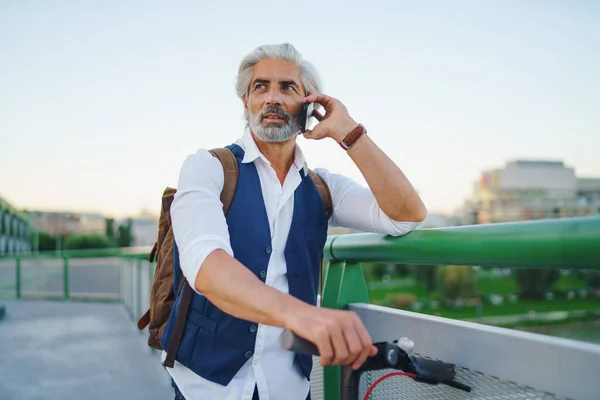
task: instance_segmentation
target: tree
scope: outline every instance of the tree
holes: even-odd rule
[[[525,299],[542,299],[547,291],[549,291],[559,278],[561,272],[557,269],[543,269],[517,268],[512,271],[512,274],[517,284],[519,297]]]
[[[433,292],[436,287],[436,273],[438,269],[438,265],[414,265],[412,268],[415,279],[419,282],[424,283],[425,286],[428,292]]]
[[[39,235],[39,240],[38,247],[39,251],[52,251],[56,250],[56,238],[48,233],[40,230]]]
[[[109,238],[105,235],[92,234],[90,235],[70,235],[65,238],[64,243],[64,249],[72,250],[77,249],[92,249],[107,248],[114,247],[114,241]]]
[[[474,296],[476,292],[476,274],[474,270],[471,266],[457,265],[449,265],[439,269],[438,274],[438,286],[444,299],[453,303],[459,299],[463,299]]]
[[[106,218],[105,221],[106,226],[105,228],[106,236],[109,238],[114,239],[115,237],[115,233],[114,222],[115,222],[113,218]]]
[[[132,231],[132,227],[133,223],[132,219],[128,218],[125,223],[119,224],[117,231],[117,235],[116,239],[118,247],[128,247],[132,245],[134,238]]]
[[[583,278],[585,282],[587,287],[590,289],[600,289],[600,270],[581,270],[579,273],[582,278]]]

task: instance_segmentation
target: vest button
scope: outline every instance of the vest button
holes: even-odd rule
[[[260,278],[264,279],[266,276],[266,271],[262,270],[259,274]]]
[[[255,325],[251,325],[249,329],[249,330],[251,333],[255,333],[257,330],[257,326]]]
[[[245,354],[245,358],[248,359],[252,356],[253,352],[252,354],[252,351],[247,351]]]
[[[269,246],[266,246],[265,251],[267,254],[271,254],[272,250],[271,246],[267,245]]]

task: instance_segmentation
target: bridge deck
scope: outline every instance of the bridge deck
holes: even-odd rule
[[[133,399],[160,400],[173,398],[168,373],[161,367],[158,352],[151,352],[145,342],[145,337],[139,333],[121,304],[80,303],[22,300],[0,300],[6,307],[6,315],[0,322],[0,352],[2,359],[0,363],[0,399],[11,400],[38,400],[102,399],[127,400]]]

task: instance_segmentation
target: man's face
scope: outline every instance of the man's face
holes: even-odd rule
[[[271,60],[263,60],[255,65],[249,89],[249,94],[244,102],[246,118],[253,133],[261,140],[267,142],[286,142],[301,130],[297,119],[302,107],[302,101],[305,95],[301,82],[300,69],[289,61],[273,59]]]

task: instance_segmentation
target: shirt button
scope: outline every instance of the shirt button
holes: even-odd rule
[[[266,246],[265,251],[268,255],[269,254],[273,251],[272,250],[271,246],[267,245],[269,246]]]
[[[259,274],[260,278],[264,279],[266,276],[266,271],[263,270],[262,272],[261,270]]]
[[[257,326],[255,325],[251,325],[249,329],[249,330],[251,333],[255,333],[257,330]]]
[[[252,354],[252,351],[247,351],[245,354],[245,358],[248,359],[252,356],[253,352]]]

